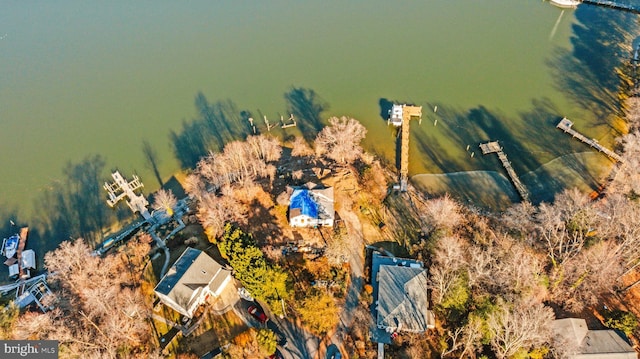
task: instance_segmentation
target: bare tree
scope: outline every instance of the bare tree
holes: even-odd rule
[[[269,137],[262,135],[257,136],[251,136],[247,137],[246,142],[249,146],[254,157],[265,161],[266,162],[275,162],[279,160],[282,154],[282,148],[280,144],[279,140],[273,137]]]
[[[557,196],[554,205],[541,203],[535,216],[537,226],[536,231],[539,237],[545,244],[550,260],[555,266],[579,254],[597,220],[588,196],[574,188],[563,192]]]
[[[565,309],[575,312],[581,311],[584,307],[596,304],[603,293],[613,290],[617,280],[623,272],[619,257],[615,250],[616,244],[611,241],[601,241],[584,250],[577,256],[569,261],[565,262],[561,270],[552,273],[552,281],[558,284],[551,289],[556,301],[563,305]]]
[[[168,217],[172,217],[174,212],[174,208],[178,202],[176,198],[171,190],[160,189],[155,193],[154,198],[154,202],[151,207],[156,210],[164,211]]]
[[[313,150],[302,136],[296,136],[292,144],[292,150],[291,155],[295,157],[306,157],[311,156],[314,154]]]
[[[509,307],[503,305],[497,310],[490,314],[487,320],[488,328],[492,336],[491,341],[491,347],[498,358],[509,358],[521,350],[528,350],[542,345],[551,341],[551,326],[554,319],[554,315],[552,310],[542,304],[534,304],[520,303]]]
[[[150,331],[145,321],[149,310],[139,289],[141,278],[141,270],[132,270],[144,261],[133,256],[145,256],[149,249],[148,239],[130,241],[124,251],[102,258],[91,255],[89,247],[81,240],[62,243],[59,249],[45,255],[45,264],[50,272],[51,286],[55,296],[54,304],[56,308],[45,313],[30,313],[19,318],[14,336],[24,338],[59,340],[69,355],[82,358],[103,357],[115,358],[119,355],[145,357],[149,349],[146,344],[150,337]],[[129,246],[136,247],[128,254]]]
[[[607,196],[607,200],[599,202],[597,208],[598,222],[596,235],[601,238],[613,240],[619,245],[614,250],[620,257],[624,269],[628,271],[640,265],[640,205],[636,202],[623,195],[614,193]]]
[[[451,292],[454,287],[459,284],[463,270],[467,264],[464,254],[464,248],[462,240],[457,237],[452,236],[450,237],[445,237],[439,240],[434,251],[433,258],[433,262],[429,270],[430,276],[429,281],[429,285],[432,290],[432,297],[435,304],[440,304]]]
[[[510,233],[517,233],[522,237],[526,237],[528,234],[533,232],[535,227],[533,220],[536,209],[530,202],[526,201],[514,205],[508,208],[501,219],[501,223]]]
[[[452,199],[447,193],[443,196],[438,198],[415,202],[421,217],[426,226],[425,230],[429,232],[435,229],[443,229],[449,231],[463,222],[462,208],[456,200]]]
[[[640,134],[637,130],[621,137],[619,141],[623,147],[623,155],[622,153],[623,162],[619,164],[614,177],[609,190],[611,192],[640,194]]]
[[[453,357],[457,357],[461,359],[470,357],[477,351],[480,346],[480,341],[482,337],[483,321],[476,316],[471,315],[469,321],[464,326],[460,326],[446,332],[447,336],[448,347],[440,355],[441,358]]]
[[[516,301],[523,297],[545,294],[539,279],[544,270],[544,266],[538,255],[530,248],[519,242],[515,241],[507,236],[501,236],[485,246],[471,246],[468,251],[469,257],[469,284],[479,291],[501,296],[509,301]]]
[[[366,128],[355,119],[346,117],[337,118],[336,116],[329,119],[330,126],[325,127],[318,135],[315,140],[316,154],[320,156],[325,156],[339,164],[344,165],[351,164],[363,154],[363,150],[359,143],[365,138],[367,132]]]
[[[211,193],[207,193],[202,198],[198,207],[198,211],[197,215],[203,226],[210,240],[212,241],[223,233],[225,224],[229,222],[235,222],[240,224],[244,224],[246,219],[247,207],[232,196],[218,195]]]

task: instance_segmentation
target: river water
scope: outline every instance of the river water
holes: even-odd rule
[[[387,100],[424,105],[424,122],[412,124],[411,175],[487,170],[504,181],[504,175],[496,156],[481,157],[477,147],[480,142],[498,138],[525,183],[538,193],[549,192],[543,181],[555,178],[555,171],[535,176],[548,162],[585,152],[567,163],[555,162],[561,177],[575,177],[589,186],[607,161],[553,128],[559,117],[570,116],[578,129],[610,146],[615,133],[601,116],[573,101],[566,88],[557,85],[562,54],[570,53],[575,11],[563,11],[539,0],[433,1],[296,1],[274,0],[260,3],[247,1],[190,1],[187,5],[172,1],[123,1],[93,2],[61,0],[57,1],[4,1],[0,7],[0,203],[26,214],[32,213],[34,199],[63,176],[62,167],[96,153],[106,158],[107,169],[118,168],[126,174],[138,173],[150,191],[158,186],[140,148],[146,139],[158,154],[160,172],[164,180],[180,168],[168,134],[181,131],[182,123],[198,117],[193,98],[200,92],[211,102],[230,99],[237,107],[276,119],[287,111],[284,94],[294,86],[314,90],[330,107],[321,115],[349,115],[361,120],[369,130],[366,147],[394,161],[395,132],[382,120],[380,104]],[[467,179],[453,184],[417,176],[414,181],[432,189],[438,186],[471,194],[485,191],[484,184]],[[593,10],[601,17],[610,16],[612,10]]]

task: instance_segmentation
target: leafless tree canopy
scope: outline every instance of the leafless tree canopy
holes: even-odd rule
[[[551,333],[552,322],[555,318],[553,312],[550,308],[540,304],[533,304],[519,303],[510,308],[503,306],[498,310],[490,314],[487,322],[489,330],[492,336],[491,341],[491,347],[498,358],[509,358],[515,354],[520,350],[528,350],[551,342],[552,332]]]
[[[250,136],[244,141],[235,141],[227,144],[222,153],[211,153],[199,162],[195,172],[188,177],[186,187],[188,193],[199,202],[197,215],[211,240],[222,234],[224,226],[227,222],[245,223],[248,208],[247,204],[252,198],[258,189],[257,180],[267,178],[273,180],[276,173],[276,168],[273,163],[280,159],[282,151],[279,141],[274,138],[261,135]]]
[[[261,178],[273,178],[275,174],[275,167],[272,163],[280,159],[282,149],[277,139],[260,135],[258,136],[249,136],[246,141],[234,141],[227,144],[222,153],[211,153],[199,162],[195,171],[195,175],[200,177],[205,186],[219,188],[225,185],[231,185],[248,180],[255,180]],[[190,186],[192,190],[202,189],[202,186]],[[190,180],[191,184],[196,180]]]
[[[339,164],[344,165],[350,164],[362,156],[363,150],[359,143],[365,138],[367,132],[366,128],[355,119],[346,117],[337,118],[336,116],[329,119],[330,126],[325,127],[317,136],[315,142],[316,154],[320,156],[325,156]]]
[[[13,337],[23,339],[50,339],[59,340],[69,356],[85,358],[98,357],[116,358],[124,353],[130,357],[146,357],[149,350],[150,330],[146,322],[148,310],[138,286],[145,257],[149,249],[149,240],[145,238],[131,242],[123,251],[103,258],[91,255],[89,247],[81,240],[63,242],[57,250],[46,254],[45,263],[51,273],[49,280],[55,297],[50,301],[56,308],[43,314],[34,312],[19,317]]]
[[[311,156],[315,153],[313,150],[302,136],[296,136],[292,144],[292,150],[291,155],[295,157],[304,157]]]
[[[434,229],[441,229],[450,230],[462,223],[463,219],[462,208],[456,200],[452,199],[447,193],[444,196],[424,201],[417,201],[416,205],[428,232]]]
[[[177,205],[177,200],[172,191],[170,190],[160,189],[155,193],[154,198],[154,202],[151,207],[155,210],[161,210],[165,211],[168,216],[173,215],[173,208]]]
[[[448,296],[453,288],[459,281],[467,266],[467,260],[464,254],[465,251],[464,244],[460,238],[456,237],[444,237],[437,242],[433,257],[433,263],[430,269],[430,286],[434,303],[439,304]]]
[[[622,145],[624,151],[622,155],[623,161],[624,162],[620,163],[613,181],[610,185],[609,191],[614,192],[627,194],[629,193],[640,194],[640,133],[636,132],[631,132],[621,137],[619,141]]]

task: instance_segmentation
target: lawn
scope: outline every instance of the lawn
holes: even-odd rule
[[[233,311],[229,311],[221,315],[215,315],[209,312],[203,314],[203,320],[199,327],[188,337],[180,337],[178,340],[178,347],[177,351],[183,353],[194,353],[199,357],[214,349],[224,345],[231,341],[235,336],[248,329],[244,323]]]

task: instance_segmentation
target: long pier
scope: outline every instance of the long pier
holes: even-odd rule
[[[400,192],[406,192],[408,185],[409,149],[410,127],[410,121],[415,118],[421,121],[422,111],[422,106],[400,105],[394,105],[391,113],[390,122],[396,126],[401,125],[401,143],[400,174]]]
[[[609,0],[582,0],[582,3],[608,7],[615,9],[623,10],[635,13],[640,14],[640,5],[637,1],[629,0],[617,0],[613,1]]]
[[[528,201],[529,197],[529,193],[518,177],[513,168],[510,162],[497,141],[493,141],[486,143],[478,145],[481,149],[483,154],[484,155],[492,153],[497,153],[498,157],[502,163],[503,166],[507,172],[514,186],[520,195],[523,201]]]
[[[603,153],[611,159],[617,162],[623,162],[622,158],[619,155],[598,143],[598,141],[594,139],[589,139],[584,136],[571,128],[573,124],[570,120],[565,117],[557,124],[556,128],[563,130],[566,134],[567,133],[571,134],[573,138],[575,138],[585,143],[599,151]]]

